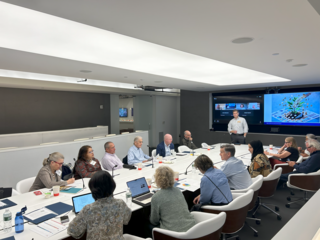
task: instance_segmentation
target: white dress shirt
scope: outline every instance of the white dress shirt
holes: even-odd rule
[[[123,164],[121,160],[118,158],[116,154],[111,154],[106,152],[104,156],[101,161],[101,163],[104,169],[109,170],[111,171],[114,166],[116,165],[118,166],[114,168],[114,170],[123,168]]]
[[[235,130],[238,132],[235,134],[243,134],[248,132],[248,126],[246,121],[245,118],[239,117],[236,119],[234,118],[229,122],[228,127],[228,131],[231,135],[232,134],[231,131]]]

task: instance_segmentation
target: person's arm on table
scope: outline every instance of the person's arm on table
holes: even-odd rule
[[[42,182],[45,186],[47,188],[51,188],[56,185],[60,185],[58,186],[70,184],[74,182],[74,178],[72,178],[67,181],[58,181],[58,183],[55,179],[51,180],[51,179],[47,172],[44,172],[40,174],[39,177]]]
[[[286,158],[290,156],[291,154],[291,153],[287,151],[283,151],[282,153],[278,154],[273,153],[269,152],[266,150],[263,152],[267,155],[272,156],[279,158]]]
[[[84,213],[84,208],[70,223],[66,232],[74,238],[78,239],[82,237],[86,231],[87,229],[86,217]]]

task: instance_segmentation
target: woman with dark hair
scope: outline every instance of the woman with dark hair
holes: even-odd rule
[[[90,180],[88,184],[95,202],[91,204],[86,205],[80,212],[71,222],[68,227],[68,234],[77,239],[81,238],[86,231],[87,233],[86,240],[109,239],[123,239],[123,225],[127,225],[131,217],[131,210],[122,199],[115,199],[113,195],[116,185],[111,175],[105,171],[98,171]]]
[[[268,158],[264,153],[263,145],[261,141],[259,140],[255,140],[257,141],[253,141],[248,144],[249,150],[249,151],[252,155],[251,160],[252,162],[249,168],[249,173],[251,177],[251,178],[255,178],[256,176],[261,175],[264,177],[268,176],[271,173],[272,169],[270,162]]]
[[[195,168],[199,169],[200,172],[205,175],[201,178],[200,190],[201,194],[194,199],[192,203],[196,204],[200,203],[201,204],[222,205],[226,205],[233,200],[232,196],[226,175],[220,170],[214,167],[212,161],[207,155],[201,155],[195,160],[194,164]]]
[[[75,166],[73,171],[75,179],[86,178],[90,178],[97,172],[102,170],[101,167],[100,163],[96,158],[95,160],[93,150],[91,146],[86,145],[80,148],[77,161],[75,162]]]

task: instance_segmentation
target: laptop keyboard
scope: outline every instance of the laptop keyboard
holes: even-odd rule
[[[144,195],[137,198],[135,198],[135,200],[142,201],[147,199],[152,198],[153,194],[151,193]]]

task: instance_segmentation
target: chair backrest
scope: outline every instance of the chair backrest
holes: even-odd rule
[[[106,137],[115,136],[117,135],[115,134],[110,134],[106,135]]]
[[[263,198],[271,197],[275,194],[274,193],[276,190],[277,185],[282,172],[282,168],[280,167],[273,171],[266,177],[264,177],[262,186],[259,192],[259,197],[265,197]]]
[[[20,195],[20,194],[17,190],[13,189],[12,190],[12,196]]]
[[[35,180],[36,177],[32,177],[30,178],[29,178],[19,181],[16,186],[17,191],[22,194],[25,193],[29,192],[29,188],[30,189],[32,185]]]
[[[128,160],[127,155],[123,158],[122,162],[123,160],[123,164],[129,165],[128,164]]]
[[[299,188],[306,191],[318,191],[320,188],[320,170],[316,171],[318,172],[314,172],[306,174],[293,174],[289,175],[288,180],[288,186],[289,188],[291,184],[294,187]]]
[[[75,139],[74,141],[78,141],[89,140],[89,138],[83,138],[79,139]]]
[[[191,149],[184,145],[182,145],[178,147],[179,154],[180,153],[181,153],[185,151],[191,151]]]
[[[104,138],[106,136],[97,136],[95,137],[92,138],[94,139]]]
[[[39,145],[45,145],[56,144],[60,142],[48,142],[46,143],[42,143]]]
[[[263,176],[261,175],[256,176],[258,177],[252,178],[252,183],[247,189],[237,190],[231,190],[232,193],[244,193],[251,189],[254,191],[253,197],[251,203],[249,205],[248,210],[250,211],[254,208],[256,204],[256,200],[257,200],[260,189],[262,187],[263,181]]]
[[[204,240],[219,240],[220,238],[221,231],[226,219],[226,213],[222,212],[217,215],[207,213],[199,212],[191,212],[195,219],[197,224],[191,228],[186,232],[176,232],[168,230],[157,228],[153,228],[153,240],[178,239],[190,239],[195,240],[199,239]]]
[[[295,170],[294,168],[289,166],[288,163],[284,163],[280,164],[275,164],[273,170],[274,171],[279,168],[282,168],[282,174],[289,173],[289,172],[293,172]]]
[[[233,199],[234,200],[227,205],[221,206],[217,206],[211,205],[203,206],[202,209],[205,212],[216,214],[220,213],[221,212],[225,212],[227,215],[226,221],[222,229],[222,232],[227,234],[230,233],[234,233],[240,230],[243,226],[246,219],[249,205],[251,202],[253,198],[254,190],[250,189],[245,193],[232,193]]]
[[[156,156],[156,149],[152,150],[152,157],[155,158]]]
[[[208,144],[207,143],[203,143],[201,144],[202,148],[207,148],[208,146]]]
[[[301,155],[296,162],[297,163],[301,163],[304,159],[303,155],[302,157]]]
[[[131,132],[123,132],[120,134],[129,134]]]

